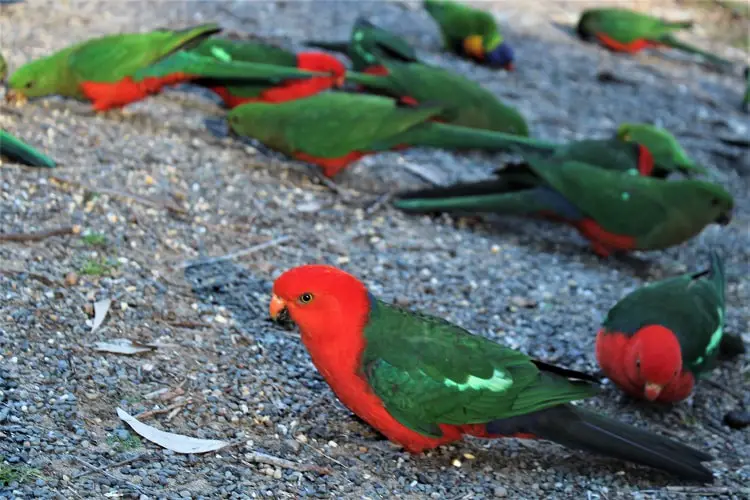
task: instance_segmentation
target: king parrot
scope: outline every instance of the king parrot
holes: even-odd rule
[[[644,49],[664,46],[701,56],[716,65],[731,66],[731,62],[680,41],[673,36],[673,32],[693,27],[693,21],[670,22],[645,14],[626,9],[616,8],[597,8],[584,10],[580,18],[576,28],[578,36],[585,41],[595,41],[612,51],[634,54]]]
[[[649,177],[628,175],[580,162],[537,158],[527,155],[525,165],[499,171],[496,179],[407,192],[395,197],[394,206],[409,213],[460,212],[479,212],[542,217],[561,221],[573,226],[590,241],[593,251],[605,258],[613,251],[658,250],[681,244],[701,232],[710,223],[729,224],[734,202],[732,196],[716,184],[694,180],[668,181]]]
[[[514,53],[512,47],[504,40],[500,33],[494,17],[488,12],[457,3],[450,0],[423,0],[423,6],[439,26],[446,49],[492,67],[499,67],[513,71]]]
[[[688,176],[708,173],[708,170],[691,159],[673,135],[666,130],[662,128],[643,123],[623,123],[617,128],[616,137],[625,141],[634,141],[647,147],[654,157],[654,162],[666,172],[673,171],[679,171]]]
[[[197,54],[226,62],[261,63],[321,73],[326,75],[302,79],[291,78],[274,86],[262,81],[257,82],[223,82],[219,80],[199,80],[195,82],[208,88],[220,96],[229,109],[248,102],[282,102],[306,97],[343,84],[346,68],[339,60],[332,56],[321,52],[301,52],[297,54],[264,42],[249,40],[240,41],[221,38],[208,38],[189,51]]]
[[[700,462],[712,460],[711,455],[659,435],[618,422],[569,403],[595,395],[598,391],[588,375],[539,362],[524,354],[467,331],[443,319],[400,308],[376,299],[357,278],[335,267],[322,265],[308,265],[289,269],[275,280],[269,314],[276,320],[288,317],[299,326],[302,341],[310,353],[313,363],[342,403],[385,436],[414,454],[462,439],[463,434],[486,438],[513,437],[550,440],[565,446],[617,458],[660,469],[689,480],[711,482],[713,475]]]
[[[379,64],[384,60],[392,60],[404,62],[419,62],[416,53],[406,40],[395,34],[375,25],[363,17],[358,17],[353,26],[349,41],[343,42],[309,41],[305,44],[315,47],[347,54],[352,63],[352,67],[355,71],[376,74],[380,74],[384,71]]]
[[[265,103],[249,103],[233,109],[228,114],[229,124],[235,133],[256,139],[267,146],[299,160],[306,161],[322,167],[325,175],[331,177],[353,162],[371,153],[413,146],[421,146],[452,149],[475,149],[491,151],[505,151],[515,145],[532,139],[503,133],[432,122],[446,111],[441,105],[407,106],[387,97],[339,92],[328,92],[299,100],[272,105]]]
[[[725,280],[723,260],[715,250],[710,253],[710,268],[701,271],[688,273],[649,284],[634,291],[618,302],[609,312],[596,338],[596,357],[604,373],[620,388],[633,397],[662,402],[677,402],[689,397],[700,375],[713,368],[724,342],[723,332],[725,311]]]
[[[372,93],[387,95],[398,99],[407,104],[430,103],[439,104],[446,109],[438,118],[453,125],[459,125],[474,128],[491,130],[524,136],[529,135],[527,122],[517,110],[501,102],[494,94],[475,82],[459,74],[440,67],[417,63],[408,63],[384,60],[379,67],[384,70],[380,76],[363,73],[347,73],[347,81],[359,84]]]
[[[0,155],[6,157],[12,161],[31,166],[39,167],[54,168],[56,165],[55,161],[33,148],[4,130],[0,130]]]

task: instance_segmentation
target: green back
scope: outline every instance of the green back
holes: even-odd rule
[[[575,161],[559,162],[526,157],[529,165],[546,183],[560,193],[583,213],[611,233],[634,237],[638,249],[648,250],[664,248],[681,243],[698,234],[703,228],[731,210],[733,206],[733,198],[720,186],[705,182],[690,180],[669,181],[648,177],[627,175]]]
[[[441,118],[452,124],[525,136],[529,136],[529,129],[526,120],[516,109],[504,104],[492,93],[473,81],[459,74],[443,68],[416,63],[403,63],[394,61],[384,63],[389,72],[388,78],[392,83],[395,96],[409,96],[421,103],[439,103],[445,107],[445,111]]]
[[[485,11],[457,3],[450,0],[424,0],[423,5],[432,18],[436,21],[440,28],[445,46],[450,50],[455,50],[468,36],[477,35],[482,36],[485,50],[489,51],[493,49],[503,41],[495,19],[491,14]]]
[[[647,147],[653,156],[655,163],[665,170],[671,171],[678,170],[688,175],[705,174],[707,170],[693,161],[674,136],[665,129],[642,123],[623,123],[618,128],[616,136],[624,140],[640,143]]]
[[[613,8],[602,8],[598,9],[591,9],[584,11],[579,21],[579,31],[584,30],[588,34],[600,33],[604,34],[618,42],[626,44],[641,39],[656,40],[672,32],[686,27],[688,23],[671,23],[649,15],[625,9]]]
[[[10,77],[9,84],[11,88],[19,90],[28,97],[35,97],[56,94],[80,98],[84,97],[79,88],[80,84],[87,81],[107,83],[114,83],[182,48],[187,44],[203,37],[209,36],[221,30],[214,24],[207,24],[179,31],[158,30],[147,33],[135,33],[112,35],[97,38],[69,47],[47,57],[33,61],[21,67]]]
[[[364,333],[366,345],[361,362],[362,374],[391,415],[405,426],[424,435],[435,437],[442,436],[438,424],[478,424],[528,413],[591,396],[599,392],[595,386],[541,371],[527,355],[468,332],[442,319],[401,309],[371,298],[371,311]]]
[[[553,158],[557,161],[563,162],[568,161],[574,161],[591,165],[610,170],[633,175],[638,175],[638,165],[640,149],[636,143],[627,142],[614,138],[612,139],[594,139],[575,141],[561,146],[555,151]]]
[[[200,55],[211,57],[221,61],[228,62],[234,61],[271,64],[290,67],[297,67],[297,56],[292,52],[263,42],[251,40],[242,41],[219,38],[208,38],[189,51]]]
[[[366,68],[379,64],[383,61],[393,59],[408,62],[419,62],[416,53],[406,40],[397,35],[375,25],[360,17],[355,22],[353,26],[347,53],[352,62],[352,66],[355,71],[362,71]]]
[[[703,271],[685,274],[649,284],[634,291],[621,300],[609,312],[604,324],[605,329],[632,335],[641,328],[650,325],[661,325],[674,332],[679,341],[685,366],[691,371],[697,374],[713,365],[719,352],[719,346],[722,338],[725,312],[725,278],[722,258],[715,252],[711,251],[711,267]]]
[[[327,92],[303,99],[276,104],[250,103],[235,108],[228,115],[230,125],[236,133],[256,139],[268,146],[289,155],[299,152],[322,158],[338,158],[354,151],[369,151],[378,142],[389,141],[404,131],[425,122],[443,111],[438,107],[398,107],[396,101],[384,97],[338,92]]]

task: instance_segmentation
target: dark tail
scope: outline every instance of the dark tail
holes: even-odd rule
[[[657,434],[616,421],[586,410],[569,405],[561,405],[530,414],[494,421],[487,424],[487,432],[493,435],[512,435],[520,432],[532,434],[539,438],[555,442],[564,446],[604,455],[662,470],[685,479],[707,483],[713,481],[713,473],[701,464],[714,459],[711,455]]]
[[[725,270],[723,258],[716,250],[711,250],[710,254],[711,268],[710,274],[715,287],[720,295],[722,305],[725,299],[725,289],[726,287]]]
[[[4,131],[0,131],[0,154],[4,155],[14,161],[30,166],[39,167],[53,168],[57,165],[53,160],[15,137]]]
[[[338,53],[348,54],[349,46],[349,41],[337,41],[333,42],[321,41],[306,41],[305,45],[322,49]]]
[[[469,150],[482,150],[496,152],[518,152],[520,148],[526,152],[546,152],[553,151],[560,145],[527,137],[493,131],[439,123],[430,123],[419,127],[414,127],[398,136],[400,143],[415,146],[422,146],[448,149]]]
[[[659,42],[671,48],[692,54],[698,55],[715,65],[719,66],[728,67],[732,66],[732,62],[705,51],[686,43],[682,42],[670,35],[665,35],[659,39]]]

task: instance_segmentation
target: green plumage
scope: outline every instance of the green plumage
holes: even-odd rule
[[[53,160],[20,140],[4,130],[0,130],[0,155],[6,157],[12,161],[35,167],[55,168],[56,164]]]
[[[364,332],[367,346],[362,356],[362,370],[374,392],[383,402],[387,410],[404,425],[417,432],[434,437],[442,436],[438,423],[458,425],[480,423],[525,414],[594,395],[598,392],[597,387],[580,380],[576,381],[542,370],[526,355],[469,332],[439,318],[407,311],[373,299],[368,322]]]
[[[347,80],[362,85],[371,91],[397,98],[409,97],[420,103],[432,103],[441,105],[445,110],[439,117],[451,124],[474,128],[484,129],[525,136],[529,135],[527,122],[517,110],[503,103],[492,93],[468,78],[443,68],[416,63],[405,63],[393,61],[386,61],[382,63],[388,71],[388,76],[379,76],[357,73],[347,73]]]
[[[494,17],[490,13],[448,0],[424,0],[422,5],[439,26],[446,49],[461,54],[464,41],[469,36],[481,36],[485,53],[494,50],[503,40]]]
[[[84,98],[80,85],[85,82],[115,83],[136,72],[189,45],[221,31],[216,24],[211,23],[194,27],[179,31],[159,30],[146,33],[135,33],[111,35],[93,39],[69,47],[50,55],[26,64],[11,75],[8,83],[11,88],[29,97],[37,97],[56,94],[78,98]]]
[[[742,108],[746,111],[750,111],[750,65],[744,69],[744,74],[746,82],[746,88],[742,104]]]
[[[554,214],[573,224],[588,219],[593,220],[607,232],[632,238],[633,249],[648,250],[662,249],[679,244],[700,233],[706,225],[716,222],[727,223],[733,205],[733,198],[719,185],[693,180],[667,181],[648,177],[625,175],[575,161],[558,162],[527,157],[528,169],[521,168],[501,172],[497,179],[493,180],[404,193],[394,201],[396,207],[412,213],[439,212],[493,212],[503,214],[530,215]]]
[[[654,157],[654,163],[666,172],[679,171],[688,176],[703,174],[707,174],[708,170],[691,159],[673,135],[663,128],[641,123],[623,123],[618,128],[616,137],[626,141],[632,141],[646,146]]]
[[[352,68],[356,71],[361,71],[379,64],[383,61],[392,60],[406,62],[419,62],[415,51],[406,40],[399,36],[375,25],[360,16],[354,23],[349,41],[341,42],[309,41],[307,45],[337,52],[346,53],[352,62]]]
[[[4,81],[7,74],[7,72],[8,68],[7,63],[3,55],[0,52],[0,81]]]
[[[196,47],[189,48],[189,52],[227,62],[245,62],[269,64],[281,66],[297,67],[297,58],[295,53],[279,47],[257,40],[235,40],[212,37],[201,41]]]
[[[712,250],[710,268],[697,272],[688,273],[649,284],[634,291],[621,300],[610,310],[604,323],[604,328],[608,331],[619,332],[632,336],[640,329],[649,325],[660,325],[666,327],[676,335],[681,347],[683,365],[697,377],[702,372],[714,366],[723,337],[723,331],[725,311],[725,277],[723,259],[716,252]]]
[[[304,99],[271,105],[264,103],[249,103],[233,109],[228,116],[229,122],[234,131],[240,135],[255,138],[270,147],[289,155],[300,152],[320,158],[337,158],[356,151],[372,152],[389,150],[398,145],[423,146],[452,149],[482,149],[492,151],[503,151],[518,143],[532,140],[517,136],[432,122],[428,120],[439,117],[445,110],[439,105],[427,105],[415,107],[400,106],[392,99],[378,96],[332,92],[317,95]]]
[[[701,56],[712,63],[720,65],[731,65],[731,62],[680,41],[673,36],[674,32],[693,27],[693,21],[671,22],[641,13],[626,9],[614,8],[585,9],[578,23],[577,28],[578,35],[585,40],[592,40],[597,39],[597,35],[603,34],[620,44],[626,45],[641,41],[645,41],[669,47],[689,53]]]

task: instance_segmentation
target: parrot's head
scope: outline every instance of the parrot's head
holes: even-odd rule
[[[339,60],[332,55],[321,52],[308,51],[310,52],[300,52],[297,56],[297,66],[299,70],[312,71],[330,74],[333,80],[333,84],[338,87],[343,86],[345,81],[346,71],[345,65]]]
[[[335,344],[346,344],[350,337],[363,329],[369,315],[370,299],[366,287],[355,277],[333,266],[321,265],[305,265],[290,269],[279,276],[274,283],[270,305],[270,317],[275,320],[283,319],[286,315],[299,326],[304,344],[312,351],[314,347]]]
[[[715,183],[695,180],[685,180],[675,184],[676,189],[671,195],[676,206],[687,220],[692,221],[696,229],[698,225],[705,226],[713,223],[725,226],[731,222],[734,205],[734,200],[731,194],[725,190],[722,186]]]
[[[494,48],[494,49],[487,52],[485,58],[486,61],[490,66],[503,68],[508,71],[513,71],[514,67],[514,50],[507,41],[504,41]]]
[[[513,70],[514,52],[511,46],[498,35],[490,39],[485,39],[485,37],[478,35],[467,36],[462,43],[463,52],[471,57],[492,67],[501,68],[511,71]]]
[[[50,63],[52,62],[50,58],[44,58],[32,61],[24,65],[14,72],[8,79],[8,86],[9,90],[6,94],[6,100],[21,100],[25,98],[46,96],[57,93],[59,76],[53,69]]]
[[[663,388],[679,377],[682,371],[682,363],[681,348],[676,336],[671,330],[659,325],[648,325],[637,331],[632,337],[625,352],[625,369],[628,378],[643,388],[643,396],[650,401],[655,401],[659,396]]]

